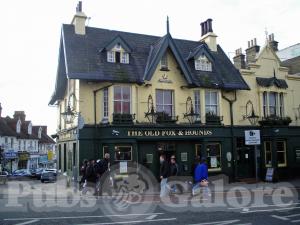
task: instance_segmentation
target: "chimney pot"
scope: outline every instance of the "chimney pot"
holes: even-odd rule
[[[212,25],[212,20],[210,17],[207,21],[208,25],[208,32],[213,32]]]

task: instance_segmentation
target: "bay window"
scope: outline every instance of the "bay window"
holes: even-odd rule
[[[277,114],[277,93],[273,92],[270,92],[269,95],[269,115],[272,116],[276,116]]]
[[[131,110],[131,90],[130,86],[115,86],[114,89],[114,100],[113,98],[114,106],[114,113],[126,114],[130,114]]]
[[[263,111],[264,117],[273,116],[277,116],[284,117],[284,95],[283,93],[271,92],[264,92],[263,95]]]
[[[171,116],[174,114],[174,99],[173,99],[174,94],[172,90],[162,90],[158,89],[157,91],[156,89],[156,111],[159,112],[163,112]]]

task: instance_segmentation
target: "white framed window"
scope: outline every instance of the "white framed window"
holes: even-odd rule
[[[32,133],[32,125],[33,124],[29,123],[28,128],[28,134],[31,135]]]
[[[284,110],[285,112],[284,107],[284,95],[285,94],[281,93],[279,95],[279,113],[281,117],[284,117],[285,113]]]
[[[200,56],[197,60],[196,58],[194,61],[195,65],[195,70],[206,71],[212,71],[212,65],[210,61],[209,61],[205,55]]]
[[[15,139],[11,138],[11,148],[15,147],[14,146],[14,140]]]
[[[41,139],[42,135],[42,127],[39,127],[38,136],[39,139]]]
[[[194,107],[195,113],[199,114],[200,116],[201,114],[201,106],[200,102],[201,104],[200,95],[200,90],[195,90],[194,93]]]
[[[174,111],[174,92],[173,90],[169,90],[157,89],[156,92],[156,111],[159,112],[164,112],[170,116],[174,115],[175,114]]]
[[[267,97],[268,99],[267,92],[263,92],[263,109],[264,117],[267,117],[268,113],[268,102]]]
[[[219,102],[218,91],[205,90],[205,110],[206,114],[220,115],[219,114]]]
[[[115,61],[115,52],[113,51],[108,51],[107,54],[107,61],[110,62],[114,63]]]
[[[270,92],[269,95],[269,115],[272,116],[276,116],[277,114],[277,93],[275,92]]]
[[[20,119],[19,119],[16,126],[16,132],[19,133],[21,132],[21,124],[22,124]]]
[[[129,54],[126,52],[122,52],[121,57],[121,63],[125,64],[129,64]]]
[[[160,63],[161,65],[161,69],[165,70],[168,69],[168,61],[167,52],[165,52],[161,59]]]
[[[109,114],[108,109],[108,88],[104,88],[103,91],[103,117],[106,118],[107,118]]]
[[[129,86],[114,86],[114,113],[129,114],[131,113],[131,87]]]

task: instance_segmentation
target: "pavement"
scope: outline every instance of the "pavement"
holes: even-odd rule
[[[142,194],[130,192],[106,193],[102,196],[95,197],[91,191],[84,195],[74,186],[67,187],[65,177],[61,177],[56,183],[47,183],[43,184],[36,180],[22,181],[10,181],[5,185],[0,185],[0,225],[24,225],[28,224],[37,225],[44,224],[67,225],[126,224],[153,224],[202,225],[245,225],[278,224],[282,225],[293,224],[300,224],[300,179],[291,180],[287,182],[269,183],[261,182],[253,184],[241,183],[227,183],[219,179],[213,179],[210,184],[212,196],[204,199],[203,195],[191,196],[187,189],[183,194],[172,194],[160,199],[156,189],[146,194]]]

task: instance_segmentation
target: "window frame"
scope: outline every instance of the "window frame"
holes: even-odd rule
[[[195,70],[200,71],[206,71],[211,72],[212,70],[212,64],[209,60],[205,55],[201,55],[203,56],[199,56],[199,57],[194,59],[195,69]]]
[[[280,92],[282,93],[279,93],[278,98],[279,96],[279,105],[278,103],[279,107],[279,115],[282,117],[286,116],[285,115],[284,99],[284,93]]]
[[[199,118],[201,115],[201,95],[200,90],[194,90],[194,112],[199,114]]]
[[[206,154],[206,158],[208,162],[209,157],[210,158],[212,157],[210,156],[209,155],[207,150],[207,146],[212,145],[218,145],[219,147],[219,155],[216,156],[217,160],[219,156],[220,161],[219,159],[219,167],[213,167],[215,168],[209,167],[210,163],[207,162],[207,163],[208,167],[208,171],[211,172],[215,172],[222,171],[222,146],[220,142],[208,142],[205,147],[206,149],[205,148]]]
[[[113,51],[107,51],[107,62],[114,63],[115,63],[116,59],[115,61],[115,52]]]
[[[277,96],[278,98],[278,93],[276,92],[271,91],[270,93],[269,91],[269,103],[268,101],[269,105],[268,104],[269,111],[269,115],[272,116],[277,116],[278,114],[277,109],[278,105]],[[273,101],[271,106],[271,100],[270,102],[271,96],[273,97],[272,101],[274,98],[274,103]],[[273,112],[274,109],[274,114]]]
[[[132,145],[115,145],[114,148],[114,161],[119,162],[126,162],[124,161],[128,162],[133,161],[133,149]],[[118,160],[116,156],[116,152],[118,151],[117,149],[121,147],[122,149],[122,147],[125,148],[130,148],[130,158],[132,159],[128,160]]]
[[[265,167],[267,168],[272,167],[272,146],[273,148],[271,139],[266,141],[264,141],[264,149],[265,163]],[[276,146],[277,155],[278,155],[278,152],[283,152],[284,154],[284,163],[279,163],[278,160],[278,156],[277,158],[277,166],[280,167],[287,167],[287,153],[286,144],[286,140],[276,140],[276,142],[275,144],[277,145],[278,142],[283,142],[284,149],[283,151],[278,151],[278,149]],[[271,159],[270,163],[267,163],[267,150],[266,146],[268,142],[270,145],[270,150],[268,151],[271,157],[270,159]]]
[[[128,114],[131,114],[132,110],[131,108],[132,106],[132,90],[131,86],[125,85],[115,85],[117,86],[112,86],[114,87],[113,92],[113,111],[116,115],[118,113],[123,114],[127,114],[123,112],[123,103],[128,103],[129,101],[129,112]],[[124,87],[128,87],[129,89],[129,100],[124,100],[123,93],[123,89]],[[121,99],[117,99],[116,101],[115,96],[115,89],[116,87],[120,87],[121,89]],[[116,102],[120,102],[121,104],[121,112],[115,112],[115,104]]]
[[[109,116],[109,104],[108,87],[107,87],[103,89],[103,100],[102,98],[103,102],[102,106],[103,110],[103,118],[108,118]]]
[[[161,58],[160,63],[161,70],[168,70],[168,54],[166,51]]]
[[[210,109],[214,107],[216,107],[216,114],[214,115],[219,116],[219,92],[214,90],[205,90],[205,113],[207,114],[213,111],[210,111],[212,110],[207,111],[208,106]],[[216,94],[216,104],[212,104],[211,102],[212,96],[211,98],[213,92],[214,93]],[[207,100],[206,96],[208,92],[209,94],[209,102],[210,104],[207,103],[206,98]]]
[[[174,102],[175,104],[174,98],[175,94],[174,90],[170,89],[157,89],[156,88],[155,93],[156,99],[157,97],[157,92],[160,91],[162,92],[162,104],[158,104],[157,99],[156,100],[155,104],[156,108],[156,111],[159,112],[163,112],[167,113],[164,111],[165,107],[170,106],[171,106],[171,115],[168,116],[172,116],[175,115],[175,107]],[[171,104],[166,104],[164,103],[165,99],[164,97],[164,93],[168,91],[171,92]],[[158,111],[158,106],[162,106],[163,111]]]
[[[122,53],[121,51],[121,56],[120,63],[125,64],[129,64],[129,53],[123,51]]]

